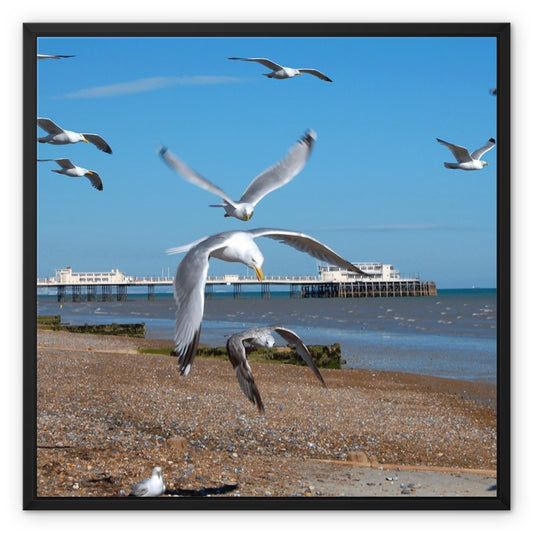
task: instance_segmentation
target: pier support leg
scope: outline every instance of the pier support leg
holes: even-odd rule
[[[261,283],[261,297],[264,299],[269,299],[270,297],[270,284],[268,283]]]
[[[66,287],[62,285],[59,285],[57,288],[57,300],[59,303],[63,303],[65,301],[66,291]]]
[[[117,300],[120,301],[126,301],[127,299],[127,286],[125,285],[118,285],[116,286],[117,292]]]
[[[155,286],[153,285],[148,285],[147,288],[147,296],[149,301],[154,300],[155,296]]]

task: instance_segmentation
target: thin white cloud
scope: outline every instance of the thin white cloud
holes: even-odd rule
[[[354,226],[322,228],[317,229],[317,231],[353,231],[357,230],[374,231],[386,231],[409,230],[443,229],[443,227],[435,224],[387,224],[383,225],[368,225]]]
[[[233,83],[242,81],[241,78],[227,76],[201,75],[203,76],[157,77],[145,78],[126,82],[82,89],[63,95],[64,98],[99,98],[147,92],[179,85],[209,85]]]

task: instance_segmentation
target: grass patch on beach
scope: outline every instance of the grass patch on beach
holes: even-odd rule
[[[255,348],[247,351],[247,356],[250,362],[264,362],[278,364],[291,364],[303,366],[305,363],[297,353],[295,349],[289,346],[269,348]],[[328,368],[339,369],[347,362],[342,359],[341,349],[340,344],[336,343],[332,345],[308,345],[309,352],[318,368]],[[196,357],[207,358],[227,358],[227,352],[225,347],[202,347],[197,350]],[[165,355],[176,356],[172,349],[143,347],[139,348],[139,352],[144,354]]]
[[[66,331],[76,333],[86,333],[106,335],[129,336],[127,337],[145,338],[145,323],[121,324],[114,323],[108,324],[93,324],[73,325],[61,322],[61,315],[42,315],[37,317],[37,325],[38,329],[47,329],[57,331]]]

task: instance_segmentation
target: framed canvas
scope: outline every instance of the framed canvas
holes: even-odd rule
[[[506,510],[510,509],[510,31],[509,23],[329,24],[27,24],[23,25],[24,67],[24,510]]]

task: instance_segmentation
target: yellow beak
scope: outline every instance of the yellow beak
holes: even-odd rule
[[[247,215],[246,218],[247,222],[249,219],[250,221],[251,215]]]
[[[84,138],[83,141],[83,142],[88,143],[89,141],[88,140]]]
[[[253,267],[256,274],[258,280],[261,281],[264,279],[264,275],[262,269],[254,266],[255,267]]]

